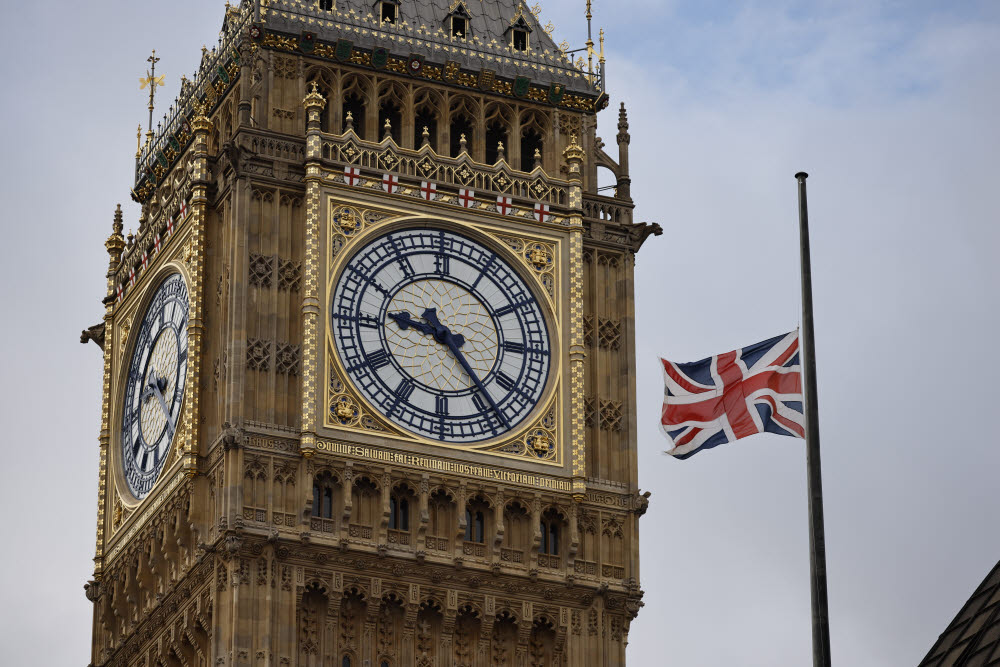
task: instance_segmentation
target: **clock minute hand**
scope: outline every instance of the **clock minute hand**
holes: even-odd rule
[[[162,410],[164,413],[168,424],[170,428],[170,435],[173,436],[175,429],[174,421],[166,404],[160,385],[161,383],[165,384],[165,378],[157,378],[154,376],[155,381],[151,381],[147,390],[147,392],[151,390],[158,400]]]
[[[449,348],[460,364],[472,380],[479,391],[486,398],[493,410],[497,415],[504,427],[509,428],[508,422],[481,381],[468,362],[451,336],[449,335],[447,342]]]
[[[464,343],[464,337],[460,335],[451,333],[447,326],[440,324],[437,318],[435,309],[427,309],[423,314],[424,318],[428,320],[436,330],[435,339],[446,345],[474,383],[480,393],[485,397],[503,425],[509,429],[508,422],[465,357],[460,348]]]

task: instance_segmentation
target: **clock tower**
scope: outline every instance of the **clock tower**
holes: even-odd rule
[[[219,43],[184,84],[169,116],[138,153],[132,196],[142,206],[137,235],[124,238],[120,208],[106,246],[110,257],[103,323],[83,333],[104,348],[95,574],[86,591],[94,605],[92,664],[125,667],[177,665],[388,667],[623,665],[629,625],[640,609],[638,525],[648,501],[638,490],[633,272],[636,252],[658,225],[634,222],[628,168],[629,131],[624,105],[617,117],[617,161],[597,135],[597,115],[607,104],[603,57],[588,40],[588,63],[575,63],[519,1],[435,4],[414,0],[271,0],[228,7]],[[613,186],[598,188],[598,170],[606,169]]]

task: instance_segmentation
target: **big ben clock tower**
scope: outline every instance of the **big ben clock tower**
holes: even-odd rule
[[[120,208],[106,246],[110,257],[103,324],[84,333],[104,348],[103,401],[95,575],[86,592],[94,606],[92,664],[115,666],[357,667],[623,665],[630,622],[640,609],[638,523],[647,505],[637,482],[633,272],[636,252],[657,226],[634,222],[628,170],[628,126],[624,105],[617,116],[618,161],[607,155],[597,134],[597,113],[607,105],[603,59],[588,41],[591,64],[574,63],[517,0],[431,4],[416,0],[271,0],[228,7],[218,48],[205,52],[196,76],[184,84],[170,116],[139,152],[132,196],[142,206],[137,235],[124,238]],[[598,169],[614,175],[614,192],[600,194]]]

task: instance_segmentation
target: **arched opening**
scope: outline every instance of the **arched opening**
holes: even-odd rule
[[[428,501],[428,519],[427,534],[425,539],[426,549],[434,551],[447,551],[450,547],[451,540],[457,524],[457,518],[453,513],[454,502],[444,489],[440,489],[432,493]]]
[[[470,508],[466,510],[466,525],[465,540],[468,542],[473,542],[481,544],[485,542],[485,516],[483,511]]]
[[[544,148],[544,137],[549,135],[549,119],[543,112],[533,109],[522,112],[520,126],[520,156],[519,167],[522,171],[529,172],[533,170],[536,165],[543,166]]]
[[[529,526],[530,526],[529,514],[525,506],[516,500],[507,505],[504,511],[504,539],[506,546],[501,549],[501,561],[506,564],[519,565],[524,563],[524,553],[529,544],[530,536]]]
[[[499,144],[503,143],[505,158],[509,153],[509,123],[513,113],[508,106],[500,104],[491,104],[486,108],[485,126],[485,164],[495,164],[499,158]]]
[[[402,116],[400,107],[393,102],[388,100],[380,103],[379,114],[379,129],[380,139],[385,138],[385,131],[387,120],[389,124],[389,133],[393,140],[397,145],[401,145]]]
[[[533,128],[527,128],[522,133],[521,144],[520,148],[521,160],[520,170],[527,172],[532,171],[537,163],[541,164],[543,146],[542,135]]]
[[[325,473],[317,476],[313,483],[313,493],[312,516],[320,518],[329,519],[333,517],[334,507],[335,482],[329,473]]]
[[[617,197],[617,176],[611,168],[601,164],[597,164],[597,193],[611,197]]]
[[[476,649],[481,630],[481,619],[476,609],[470,605],[464,605],[458,611],[455,622],[454,631],[454,667],[472,667],[476,658]]]
[[[467,97],[456,97],[451,100],[449,111],[449,141],[450,155],[456,158],[461,152],[461,138],[464,134],[466,141],[466,150],[473,159],[478,159],[477,150],[480,128],[476,128],[479,122],[481,108],[477,102]]]
[[[556,636],[554,622],[544,617],[539,617],[533,622],[528,647],[531,666],[546,667],[555,664],[554,652]]]
[[[467,146],[466,150],[471,153],[468,144],[472,140],[473,134],[473,125],[471,120],[464,115],[460,114],[452,117],[450,128],[450,153],[451,157],[458,157],[462,150],[461,143],[463,137],[466,141]]]
[[[492,664],[501,665],[513,664],[517,643],[517,619],[508,611],[504,610],[497,614],[494,623],[490,649],[491,653]]]
[[[487,123],[486,132],[486,145],[485,149],[486,155],[486,164],[493,164],[497,162],[499,158],[499,147],[502,143],[506,154],[508,147],[508,135],[506,126],[497,120]]]
[[[539,553],[538,562],[540,567],[556,568],[560,567],[561,563],[563,529],[564,519],[555,508],[550,508],[541,514],[539,529],[541,539],[539,545]]]
[[[373,531],[378,513],[378,506],[379,490],[373,481],[366,477],[361,477],[355,481],[352,490],[352,514],[349,529],[351,537],[369,540],[373,538]]]
[[[396,82],[388,81],[379,86],[379,93],[378,97],[379,107],[377,135],[377,140],[381,140],[385,137],[386,121],[389,123],[390,136],[397,145],[402,145],[402,139],[403,121],[402,110],[406,105],[406,90]]]
[[[369,87],[361,76],[349,75],[344,78],[341,91],[342,101],[342,125],[341,132],[346,131],[348,124],[348,114],[350,114],[350,124],[357,136],[362,139],[369,139],[366,133],[369,129],[366,122]]]

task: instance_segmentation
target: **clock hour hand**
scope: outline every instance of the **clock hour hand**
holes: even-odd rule
[[[423,314],[424,319],[428,322],[422,322],[412,319],[409,313],[405,311],[398,313],[389,313],[388,316],[396,322],[400,329],[405,330],[411,327],[424,334],[433,336],[439,343],[446,344],[445,337],[449,335],[456,340],[456,344],[460,347],[464,344],[464,338],[462,335],[452,334],[448,328],[440,323],[436,315],[436,309],[426,309]]]
[[[395,321],[401,330],[405,330],[411,327],[427,335],[435,335],[435,330],[431,325],[418,321],[412,319],[408,312],[404,311],[399,313],[389,313],[388,316]]]

